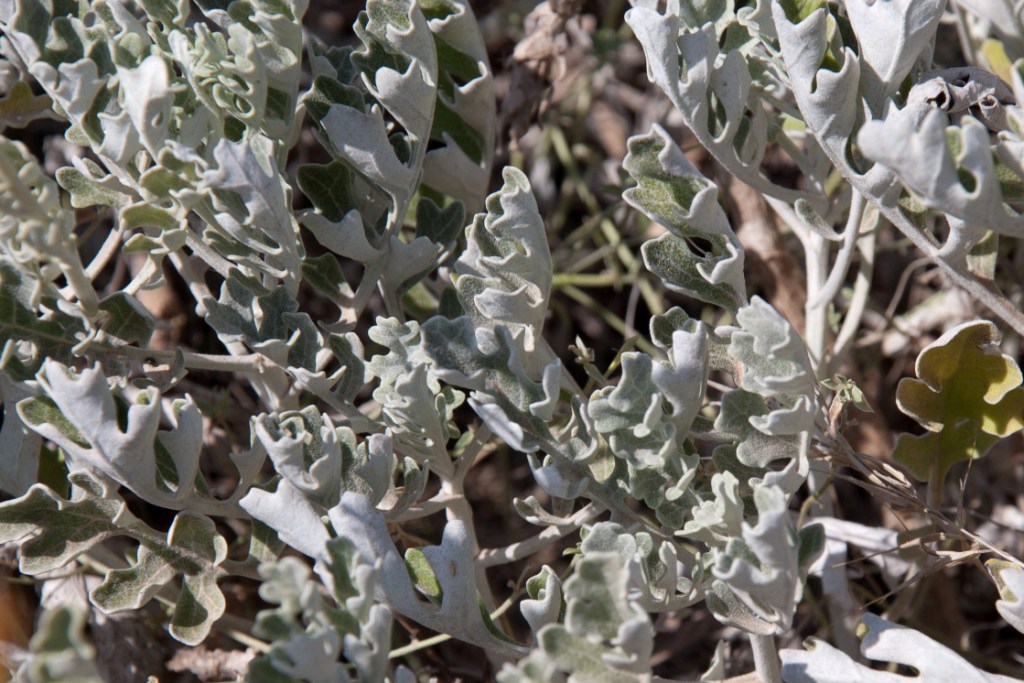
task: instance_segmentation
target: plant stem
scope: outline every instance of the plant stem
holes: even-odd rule
[[[569,285],[583,287],[612,287],[636,281],[636,276],[629,274],[621,275],[609,272],[601,273],[587,273],[555,274],[552,279],[552,284],[555,288]]]
[[[843,242],[832,270],[822,288],[816,294],[808,293],[808,309],[815,308],[825,308],[830,301],[839,293],[847,274],[858,239],[866,203],[863,196],[858,191],[854,190],[846,228],[843,234]]]
[[[91,280],[96,278],[102,271],[113,256],[120,253],[121,241],[123,234],[123,230],[118,226],[111,230],[97,254],[85,269],[86,274]]]
[[[565,520],[565,524],[553,524],[531,538],[500,548],[481,550],[477,556],[477,564],[487,567],[514,562],[529,556],[546,546],[577,530],[586,523],[595,518],[605,510],[603,506],[592,503],[577,512],[569,518]]]
[[[812,292],[821,292],[825,285],[826,276],[825,267],[828,261],[829,246],[825,238],[813,232],[809,237],[809,243],[805,255],[807,283],[807,297],[805,307],[805,338],[812,366],[816,375],[820,380],[824,353],[827,341],[827,307],[814,305]]]
[[[1024,336],[1024,314],[1003,295],[971,274],[962,263],[951,263],[942,256],[940,247],[933,238],[922,231],[904,214],[896,201],[900,181],[894,173],[877,176],[878,166],[872,169],[875,173],[861,174],[852,167],[847,157],[846,145],[853,133],[852,129],[844,136],[830,129],[827,135],[812,132],[834,167],[853,188],[878,207],[879,211],[918,248],[941,268],[953,282],[969,293],[990,309],[1020,334]],[[797,103],[801,110],[810,105],[808,93],[797,90],[795,94]],[[788,66],[793,59],[792,46],[788,54],[784,48],[783,53]]]
[[[780,664],[774,637],[770,635],[749,634],[749,638],[753,651],[755,667],[758,675],[763,683],[784,683],[781,675]]]
[[[389,652],[388,659],[396,659],[450,640],[454,637],[447,634],[440,634],[430,638],[413,642]],[[518,592],[504,601],[500,606],[490,613],[490,617],[492,621],[498,619],[514,605],[519,596]]]
[[[287,396],[290,382],[284,370],[272,362],[261,367],[262,372],[246,374],[247,380],[265,406],[275,411],[293,408],[294,399],[289,400]],[[205,318],[206,312],[204,299],[215,299],[204,281],[202,273],[197,272],[192,261],[185,258],[181,252],[170,252],[167,257],[185,282],[197,304],[197,313]],[[247,357],[250,351],[240,341],[227,341],[221,341],[233,357]]]
[[[852,343],[859,328],[868,301],[873,274],[878,227],[877,221],[874,227],[858,241],[858,250],[860,254],[860,265],[851,298],[839,332],[833,345],[832,354],[825,375],[830,376],[835,374]]]

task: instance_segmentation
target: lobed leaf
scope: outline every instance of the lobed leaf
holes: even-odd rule
[[[77,683],[103,683],[104,679],[95,665],[95,649],[85,636],[87,617],[85,610],[70,606],[62,606],[43,612],[39,619],[39,624],[29,644],[28,656],[15,672],[15,679],[21,683],[54,683],[70,681]]]
[[[343,457],[343,439],[336,430],[329,416],[322,414],[311,405],[301,411],[289,411],[274,415],[262,414],[252,419],[253,433],[265,449],[276,471],[309,498],[325,508],[329,508],[339,501],[342,483]]]
[[[785,649],[781,651],[783,680],[787,683],[845,683],[853,681],[868,683],[904,683],[909,680],[956,680],[980,683],[1009,683],[1014,680],[1008,677],[984,672],[976,668],[950,649],[914,630],[891,623],[875,615],[869,613],[860,618],[864,632],[860,653],[873,661],[912,667],[918,674],[910,677],[883,670],[876,670],[857,662],[841,651],[813,637],[806,642],[807,651]]]
[[[771,3],[773,20],[796,102],[807,128],[827,151],[844,150],[854,130],[861,107],[859,91],[861,76],[861,65],[854,50],[842,42],[841,32],[835,29],[835,21],[826,2],[810,2],[788,3],[776,2]],[[892,179],[888,172],[881,169],[867,175],[865,181],[873,186],[891,183]],[[799,11],[793,11],[793,6],[799,6]]]
[[[557,402],[560,365],[558,360],[544,368],[542,381],[538,383],[529,378],[522,364],[510,331],[502,325],[493,331],[485,327],[475,327],[470,317],[461,317],[452,321],[435,316],[421,327],[423,349],[433,362],[438,378],[471,391],[469,403],[494,432],[513,448],[527,453],[534,452],[551,439],[548,425]]]
[[[1006,622],[1020,632],[1024,632],[1024,571],[1019,564],[997,559],[988,559],[985,565],[996,585],[1001,599],[996,602],[996,609]]]
[[[851,26],[857,37],[860,58],[864,71],[864,77],[875,79],[875,97],[886,96],[895,93],[929,44],[942,16],[944,4],[941,0],[898,0],[886,2],[877,2],[870,0],[852,0],[845,5]]]
[[[206,639],[214,623],[225,611],[226,601],[216,581],[223,575],[219,566],[227,557],[228,542],[217,533],[214,522],[206,516],[181,511],[175,518],[163,543],[143,542],[134,564],[128,568],[109,571],[103,582],[89,593],[92,602],[107,613],[140,608],[150,600],[162,586],[181,574],[181,586],[171,617],[169,632],[177,640],[190,645],[197,645]]]
[[[269,264],[285,274],[283,278],[293,294],[297,288],[296,278],[299,273],[302,255],[301,242],[298,238],[298,227],[289,209],[288,186],[278,167],[276,145],[267,137],[255,135],[241,142],[221,139],[213,149],[214,161],[201,177],[197,191],[210,193],[215,212],[213,223],[244,246],[267,255]]]
[[[562,583],[557,574],[545,565],[538,574],[528,580],[526,585],[528,596],[520,604],[520,610],[530,627],[535,637],[543,627],[556,622],[562,614],[563,606],[563,590]]]
[[[455,286],[463,307],[478,327],[492,328],[499,324],[507,327],[511,332],[523,361],[528,364],[539,343],[552,283],[552,263],[545,230],[526,176],[518,170],[508,166],[503,172],[503,184],[500,190],[487,198],[485,214],[478,214],[466,231],[467,246],[455,264]]]
[[[631,138],[624,167],[639,185],[624,192],[625,200],[653,220],[665,226],[671,232],[643,245],[643,254],[646,266],[664,280],[668,288],[732,311],[747,303],[743,269],[743,250],[717,200],[717,188],[698,172],[664,130],[656,126],[651,134]],[[703,249],[694,246],[695,239],[711,246]]]
[[[904,378],[897,387],[896,402],[901,411],[915,419],[929,431],[921,436],[900,434],[893,452],[893,458],[908,468],[918,480],[933,482],[939,487],[950,468],[959,461],[981,457],[1000,439],[1024,428],[1024,390],[1021,372],[1015,360],[998,350],[998,333],[992,322],[974,321],[953,328],[923,350],[916,361],[915,370],[920,379]]]
[[[39,280],[24,273],[5,259],[0,259],[0,337],[7,341],[30,342],[35,348],[39,363],[44,358],[68,361],[71,357],[71,347],[86,335],[86,324],[81,315],[70,312],[60,305],[52,289]]]
[[[269,651],[251,664],[247,681],[301,680],[316,681],[386,681],[391,629],[391,612],[386,606],[375,603],[373,598],[378,571],[358,555],[350,542],[343,538],[335,538],[328,543],[329,569],[335,580],[333,593],[337,606],[328,603],[316,589],[307,566],[295,558],[285,558],[275,563],[264,563],[259,569],[263,582],[260,588],[260,597],[277,607],[259,612],[254,632],[270,641]],[[349,666],[354,667],[355,680],[349,674]]]
[[[233,272],[222,285],[219,300],[207,298],[202,302],[207,311],[206,320],[224,341],[242,341],[255,351],[261,352],[282,366],[310,371],[314,370],[316,350],[322,346],[321,335],[307,313],[298,311],[298,303],[286,286],[279,286],[266,293],[258,284]]]
[[[440,605],[424,602],[418,597],[404,561],[390,537],[383,516],[371,507],[368,500],[362,495],[346,492],[338,505],[327,512],[336,535],[350,539],[360,556],[380,565],[380,593],[393,608],[405,616],[429,627],[491,650],[520,655],[523,648],[499,632],[495,634],[485,626],[484,617],[479,610],[467,607],[477,605],[478,599],[470,538],[462,520],[452,519],[446,525],[439,545],[419,549],[436,579],[441,597]]]
[[[627,595],[627,576],[619,556],[613,553],[595,552],[581,559],[563,588],[566,603],[565,622],[545,625],[537,635],[538,647],[515,666],[507,663],[497,678],[503,683],[555,680],[559,673],[569,675],[569,680],[584,681],[646,681],[650,679],[650,655],[653,648],[653,634],[648,615]]]
[[[701,598],[701,587],[703,571],[698,559],[671,542],[664,539],[657,543],[649,533],[642,531],[629,532],[619,524],[610,522],[601,522],[587,528],[580,547],[584,557],[594,553],[615,553],[620,556],[624,570],[628,575],[628,595],[646,610],[658,612],[675,610],[695,602]]]
[[[628,465],[628,487],[631,495],[643,500],[669,528],[679,528],[688,503],[686,495],[697,470],[697,457],[684,451],[683,442],[702,402],[707,375],[706,335],[700,327],[694,335],[681,330],[673,334],[675,369],[667,363],[652,360],[647,354],[629,353],[622,355],[623,373],[618,385],[594,392],[587,407],[595,430],[607,439],[612,452]]]
[[[820,526],[807,527],[798,534],[789,517],[786,492],[777,487],[764,485],[754,490],[754,500],[758,512],[757,525],[743,524],[742,538],[729,538],[724,549],[715,548],[713,574],[719,581],[715,591],[721,598],[723,592],[731,593],[738,602],[738,609],[730,608],[731,600],[709,601],[709,606],[719,620],[756,633],[782,633],[789,629],[802,593],[808,565],[824,547],[824,535]]]
[[[421,458],[435,458],[443,468],[448,457],[447,442],[459,434],[455,425],[453,411],[465,400],[462,392],[441,386],[431,370],[428,357],[423,350],[417,322],[400,323],[394,319],[377,318],[377,323],[368,333],[372,340],[388,348],[388,353],[374,356],[368,366],[371,372],[381,380],[372,396],[380,404],[393,438]]]
[[[75,373],[57,361],[47,360],[36,379],[46,396],[26,399],[18,404],[18,414],[29,427],[65,450],[70,469],[83,469],[125,486],[147,501],[172,509],[183,509],[197,503],[194,483],[198,474],[198,459],[202,441],[201,417],[195,404],[188,398],[175,402],[172,429],[159,430],[163,413],[159,393],[154,389],[142,390],[126,408],[123,428],[116,400],[98,366]]]
[[[947,115],[939,109],[924,108],[912,99],[904,110],[892,114],[885,120],[865,123],[856,139],[865,156],[893,170],[899,178],[927,207],[940,210],[949,215],[951,232],[940,254],[952,259],[961,259],[983,239],[987,230],[1015,237],[1023,235],[1020,219],[1005,206],[990,147],[989,134],[986,126],[970,116],[961,119],[959,128],[949,128]],[[959,152],[955,156],[946,141],[952,134]]]
[[[423,165],[424,185],[455,199],[469,211],[475,211],[482,206],[491,173],[497,119],[493,80],[486,48],[477,21],[467,0],[440,0],[430,4],[425,10],[434,40],[438,63],[438,90],[430,136],[436,147],[425,154]]]
[[[166,537],[137,520],[109,485],[102,483],[84,470],[70,474],[74,495],[70,500],[62,498],[43,485],[37,483],[21,498],[0,504],[0,542],[19,541],[19,567],[24,574],[35,575],[63,567],[99,543],[114,536],[129,536],[141,543],[136,563],[127,568],[108,571],[103,582],[91,592],[90,598],[95,605],[108,612],[136,609],[147,603],[162,587],[181,574],[183,578],[170,623],[170,634],[182,642],[193,645],[205,640],[213,623],[224,611],[225,602],[216,581],[221,575],[220,564],[227,556],[227,542],[216,532],[213,522],[207,517],[189,512],[178,513]]]
[[[646,57],[648,78],[665,93],[703,146],[732,174],[763,193],[791,202],[799,198],[810,199],[813,194],[782,187],[767,179],[760,168],[769,134],[769,120],[754,84],[755,79],[774,70],[772,62],[754,54],[755,49],[733,49],[726,42],[724,50],[719,47],[729,36],[719,36],[715,25],[698,16],[686,16],[693,12],[680,3],[669,4],[664,14],[648,3],[636,3],[626,14],[626,20],[643,47]],[[766,8],[762,5],[739,10],[745,22],[765,24]],[[758,86],[771,87],[772,77],[768,76]],[[758,41],[750,41],[755,47]]]

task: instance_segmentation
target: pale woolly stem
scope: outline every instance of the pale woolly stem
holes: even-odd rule
[[[780,662],[774,636],[768,635],[749,634],[749,638],[753,652],[756,671],[762,683],[783,683],[780,666]]]
[[[585,524],[604,512],[604,507],[591,503],[580,510],[565,520],[565,524],[551,525],[529,539],[501,548],[481,550],[477,556],[477,563],[482,566],[487,567],[511,563],[530,556],[542,548],[555,542],[576,531]]]
[[[808,297],[808,309],[823,308],[836,297],[841,289],[850,266],[857,242],[866,205],[863,195],[858,192],[854,191],[848,218],[843,235],[843,243],[836,257],[835,263],[823,287],[814,296],[810,291]]]
[[[834,343],[826,374],[830,376],[834,374],[849,350],[860,327],[869,296],[873,275],[878,226],[859,239],[858,250],[860,257],[860,265],[847,311]]]

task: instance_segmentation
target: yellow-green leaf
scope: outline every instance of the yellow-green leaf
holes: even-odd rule
[[[916,373],[920,379],[906,378],[899,383],[896,396],[899,409],[916,420],[931,432],[921,436],[901,434],[892,457],[905,466],[920,480],[929,481],[933,488],[940,487],[950,467],[960,461],[980,457],[1000,439],[1024,428],[1024,390],[1021,371],[1015,360],[998,349],[999,335],[994,325],[986,321],[973,321],[956,327],[925,348],[917,359]]]
[[[999,40],[992,38],[988,38],[983,41],[981,50],[987,62],[990,70],[1006,83],[1013,83],[1012,73],[1013,67],[1012,61],[1006,51],[1004,44]]]

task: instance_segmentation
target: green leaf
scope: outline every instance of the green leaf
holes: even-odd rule
[[[421,4],[434,39],[438,65],[438,88],[433,120],[430,133],[433,148],[425,154],[423,169],[424,185],[460,201],[472,212],[479,208],[488,189],[496,128],[495,97],[487,50],[479,25],[468,0],[432,0]]]
[[[623,196],[628,203],[668,229],[668,233],[643,245],[642,251],[647,267],[664,280],[669,288],[733,312],[747,302],[743,272],[743,250],[717,200],[717,187],[701,175],[665,131],[656,126],[651,134],[630,138],[624,167],[637,183],[637,187],[627,190]]]
[[[318,257],[308,257],[303,260],[302,267],[302,273],[303,279],[324,295],[337,304],[342,305],[349,301],[354,294],[344,275],[339,260],[332,254],[326,253]]]
[[[310,164],[301,166],[297,173],[297,179],[300,189],[310,200],[318,212],[331,222],[338,222],[351,210],[357,208],[352,185],[352,173],[348,166],[340,161],[334,161],[326,165]]]
[[[53,115],[51,99],[45,94],[36,96],[33,92],[31,86],[26,81],[18,81],[11,85],[6,95],[0,98],[0,129],[7,126],[22,128],[34,120],[42,118],[57,118]]]
[[[925,348],[916,360],[915,371],[920,379],[904,378],[897,387],[896,402],[900,410],[917,421],[929,431],[921,436],[900,434],[892,458],[905,466],[921,481],[928,481],[931,489],[940,491],[948,470],[957,462],[981,457],[1000,439],[1024,428],[1024,390],[1021,372],[1015,360],[998,349],[999,336],[996,327],[988,321],[975,321],[959,325]]]
[[[842,404],[849,404],[864,412],[874,412],[863,393],[853,380],[837,374],[834,378],[821,381],[822,385],[836,393],[835,398]]]
[[[92,160],[84,159],[81,164],[88,174],[76,168],[66,167],[57,170],[56,179],[60,186],[71,194],[71,205],[76,208],[83,208],[100,205],[105,206],[125,207],[132,202],[132,197],[122,185],[112,176],[103,177],[103,171]]]
[[[79,472],[69,476],[79,495],[77,500],[65,500],[43,485],[36,485],[20,498],[0,504],[0,542],[9,542],[24,539],[20,547],[19,567],[23,573],[33,575],[62,567],[96,544],[121,532],[122,525],[130,525],[135,521],[123,502],[106,486],[102,485],[89,475]]]
[[[71,421],[67,419],[53,400],[47,396],[26,398],[18,404],[18,414],[26,424],[35,427],[46,424],[54,426],[64,438],[73,443],[84,448],[89,448],[89,443]]]
[[[455,285],[462,305],[477,324],[492,327],[497,324],[504,324],[514,333],[519,351],[529,357],[539,342],[552,285],[552,264],[545,228],[528,180],[518,168],[506,167],[503,172],[503,184],[500,190],[486,198],[487,213],[477,215],[474,221],[466,230],[467,246],[455,265]]]
[[[34,344],[41,356],[69,360],[71,348],[85,333],[85,327],[82,320],[67,314],[57,308],[55,299],[45,295],[39,299],[38,305],[33,304],[35,287],[42,287],[40,283],[31,280],[4,259],[0,259],[0,339],[26,341]]]
[[[285,367],[298,368],[312,371],[315,364],[315,352],[321,345],[320,335],[308,314],[298,310],[298,303],[285,285],[279,285],[268,293],[259,293],[260,285],[233,270],[221,287],[220,299],[205,298],[203,303],[207,310],[207,321],[224,341],[244,341],[252,350],[260,351]]]
[[[809,524],[799,529],[799,553],[798,560],[799,566],[802,572],[806,573],[809,567],[821,554],[825,550],[826,536],[823,524]]]
[[[136,298],[123,292],[117,292],[103,300],[99,306],[100,310],[106,313],[107,317],[101,328],[104,333],[126,344],[136,344],[145,348],[155,328],[155,320],[152,315]]]
[[[757,394],[740,389],[736,389],[725,394],[722,398],[721,409],[714,426],[720,436],[737,440],[736,457],[744,465],[762,470],[775,461],[792,459],[797,456],[799,444],[797,438],[791,435],[778,436],[765,433],[754,427],[751,420],[763,420],[770,412],[763,398]]]
[[[416,236],[423,236],[438,244],[446,245],[456,240],[464,226],[464,216],[465,212],[461,202],[456,201],[442,209],[430,198],[422,197],[417,205],[416,212]]]
[[[95,545],[115,536],[130,536],[141,543],[136,564],[128,568],[109,571],[101,584],[92,591],[90,598],[100,608],[110,612],[139,608],[146,603],[166,584],[180,574],[183,580],[170,625],[171,636],[194,646],[206,638],[212,624],[224,612],[224,598],[216,584],[220,574],[219,564],[226,558],[227,543],[216,531],[213,522],[204,516],[188,512],[179,513],[166,537],[136,519],[113,489],[85,472],[76,472],[69,477],[75,491],[74,500],[66,500],[42,485],[35,485],[21,498],[0,504],[0,542],[20,541],[20,568],[23,573],[34,575],[62,567]]]
[[[127,229],[133,229],[145,226],[158,228],[164,231],[170,231],[180,226],[182,222],[170,211],[144,203],[137,203],[125,208],[120,215],[123,226]]]
[[[813,394],[815,382],[805,344],[791,324],[774,308],[758,297],[754,297],[749,305],[744,307],[736,316],[741,328],[733,333],[728,354],[744,365],[740,382],[743,388],[766,397],[805,397]]]
[[[438,377],[451,384],[473,390],[469,403],[491,428],[512,447],[527,453],[534,452],[552,438],[548,425],[557,403],[560,366],[557,360],[544,368],[541,383],[531,380],[523,368],[511,334],[505,326],[497,326],[496,333],[486,328],[475,328],[470,317],[461,317],[451,321],[435,315],[420,328],[424,351],[432,359]]]
[[[221,575],[219,565],[227,557],[227,541],[217,533],[213,521],[202,515],[182,511],[177,515],[168,532],[166,543],[146,542],[140,547],[136,563],[129,568],[110,571],[103,582],[91,592],[90,598],[100,608],[109,612],[137,609],[148,602],[161,587],[178,575],[182,575],[182,586],[173,611],[169,630],[172,636],[186,644],[197,645],[206,639],[214,622],[224,613],[226,601],[216,582]]]
[[[641,467],[651,468],[663,467],[668,459],[677,457],[677,439],[685,438],[686,434],[677,434],[674,426],[670,421],[663,419],[665,398],[653,378],[656,362],[647,354],[632,352],[622,355],[622,377],[617,385],[604,388],[591,396],[588,408],[596,429],[608,439],[613,453]]]
[[[310,65],[314,78],[325,75],[343,84],[350,84],[356,74],[356,70],[350,59],[352,48],[347,46],[326,46],[315,40],[313,36],[308,36],[309,44],[308,48]]]
[[[966,258],[968,269],[980,278],[989,281],[993,281],[995,277],[995,272],[999,254],[999,235],[992,231],[988,231],[983,239],[972,247]]]
[[[826,6],[825,0],[780,0],[780,3],[785,12],[787,19],[792,23],[797,23],[801,22],[819,9]]]
[[[189,3],[185,0],[142,0],[140,3],[148,16],[164,24],[166,28],[175,27],[184,28],[189,15]]]
[[[646,267],[663,281],[668,288],[682,294],[714,305],[729,311],[735,311],[740,294],[735,288],[727,285],[712,285],[699,271],[700,267],[705,266],[709,263],[709,259],[696,256],[687,242],[673,234],[665,234],[658,238],[647,242],[642,247],[642,253]],[[716,250],[724,250],[728,247],[725,239],[719,235],[709,240]]]
[[[87,611],[77,606],[61,606],[43,612],[39,619],[39,624],[29,644],[28,659],[18,668],[16,680],[23,683],[103,683],[104,679],[95,666],[95,650],[85,637],[87,622]]]
[[[410,548],[406,551],[404,559],[407,570],[416,588],[424,595],[434,601],[440,601],[443,597],[443,593],[432,568],[423,552],[417,548]]]
[[[356,21],[355,30],[364,47],[351,55],[352,62],[364,73],[366,87],[376,104],[368,110],[357,100],[363,99],[356,93],[345,94],[343,86],[335,81],[335,90],[341,97],[329,95],[310,110],[320,125],[325,146],[339,159],[347,162],[373,184],[387,192],[395,206],[405,206],[415,190],[433,122],[437,87],[437,55],[427,21],[418,5],[407,0],[371,0]],[[398,123],[400,132],[389,135],[385,112]],[[317,85],[326,84],[325,77],[317,78]]]
[[[1024,571],[1020,564],[998,559],[988,559],[985,564],[999,592],[1000,598],[996,603],[996,608],[1005,621],[1018,631],[1024,633]]]

